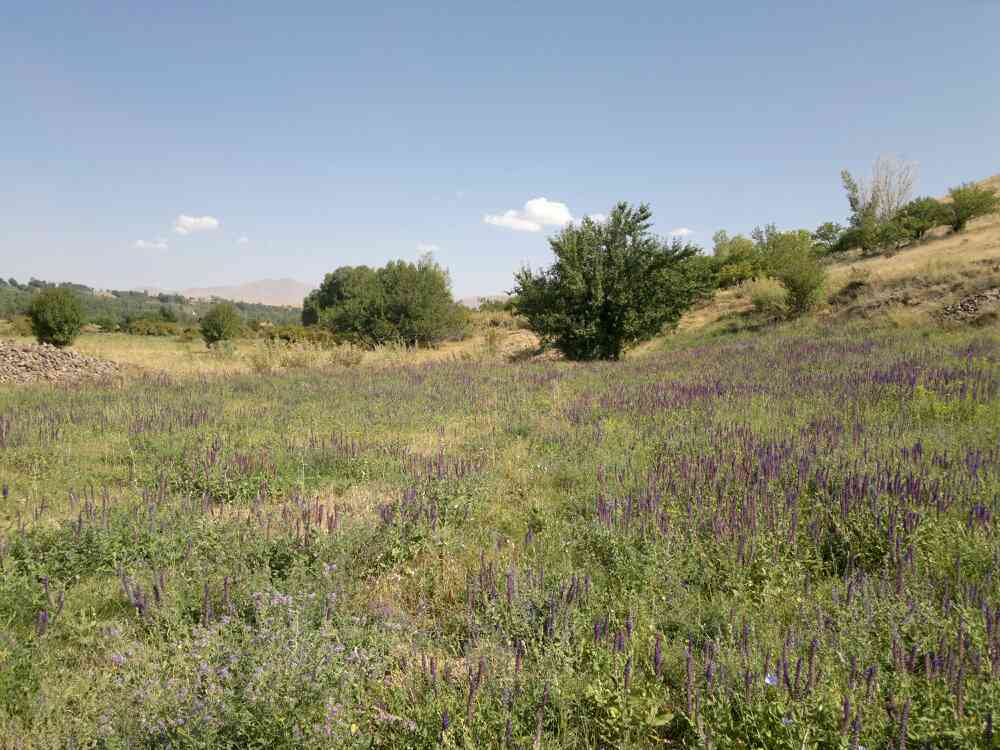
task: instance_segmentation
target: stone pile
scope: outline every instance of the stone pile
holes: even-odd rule
[[[995,287],[976,294],[965,297],[958,302],[944,307],[941,311],[941,317],[959,322],[972,322],[978,320],[983,314],[1000,306],[1000,287]]]
[[[17,384],[37,382],[70,383],[86,380],[99,380],[114,377],[120,373],[120,368],[116,363],[86,356],[74,351],[43,344],[27,344],[0,340],[0,384]]]

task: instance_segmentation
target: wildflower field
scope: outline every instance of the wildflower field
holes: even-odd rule
[[[673,346],[615,363],[461,361],[210,377],[143,376],[107,385],[3,387],[0,397],[0,746],[23,748],[957,748],[1000,747],[1000,499],[1000,336],[995,333],[809,326]]]

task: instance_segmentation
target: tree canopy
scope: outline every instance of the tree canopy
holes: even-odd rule
[[[713,287],[711,264],[699,254],[699,247],[676,238],[669,242],[652,234],[652,215],[648,204],[635,207],[623,202],[617,204],[606,221],[598,222],[586,217],[579,225],[571,224],[549,241],[556,260],[552,267],[536,272],[526,267],[516,274],[515,307],[545,344],[554,346],[570,359],[620,359],[627,348],[650,338],[676,323],[695,300]]]
[[[398,260],[376,269],[366,266],[343,266],[327,274],[321,286],[306,297],[303,309],[303,323],[307,325],[319,324],[330,329],[338,339],[366,346],[395,341],[411,345],[433,345],[464,330],[465,313],[452,297],[449,277],[446,271],[428,255],[414,263]]]

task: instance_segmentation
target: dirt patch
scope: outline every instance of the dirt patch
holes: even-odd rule
[[[105,380],[121,374],[121,369],[116,363],[83,355],[75,351],[57,348],[47,344],[26,344],[9,341],[0,341],[0,384],[18,384],[38,382],[71,383],[86,380]]]

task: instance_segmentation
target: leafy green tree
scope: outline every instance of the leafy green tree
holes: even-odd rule
[[[615,206],[607,221],[599,223],[586,218],[578,225],[569,225],[549,241],[556,258],[554,265],[536,273],[526,267],[516,274],[515,307],[546,345],[553,345],[570,359],[620,359],[628,347],[651,338],[668,326],[675,325],[685,311],[712,287],[711,265],[698,261],[699,247],[676,239],[669,243],[651,233],[651,210],[645,203],[636,208],[623,201]]]
[[[826,222],[818,227],[812,234],[813,244],[815,250],[822,254],[829,254],[841,251],[841,242],[845,232],[845,228],[838,223],[832,222]]]
[[[303,321],[307,326],[318,323],[332,331],[338,339],[365,346],[395,341],[411,345],[434,345],[446,339],[463,334],[467,321],[463,309],[453,301],[448,273],[428,255],[416,262],[394,261],[381,268],[375,269],[365,266],[339,268],[326,276],[322,285],[307,296],[304,302]]]
[[[38,341],[60,347],[65,347],[72,343],[78,335],[83,325],[83,310],[78,296],[70,289],[53,287],[43,288],[35,294],[29,308],[29,314],[33,332]]]
[[[949,224],[951,219],[948,207],[932,197],[921,197],[910,202],[901,209],[894,219],[893,223],[897,224],[901,236],[907,241],[919,241],[927,232],[936,227]]]
[[[949,211],[949,223],[955,232],[962,232],[971,220],[1000,211],[1000,198],[993,189],[980,187],[971,183],[966,183],[949,191],[950,203],[946,205]]]
[[[208,346],[214,346],[220,342],[230,340],[238,336],[243,326],[242,318],[234,305],[227,302],[221,302],[213,305],[200,320],[200,330],[202,337]]]
[[[718,286],[725,288],[731,287],[756,277],[761,269],[761,259],[756,245],[751,239],[739,234],[730,237],[725,230],[720,230],[713,235],[713,256],[717,269]]]

